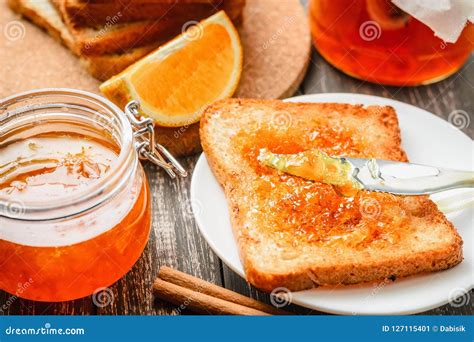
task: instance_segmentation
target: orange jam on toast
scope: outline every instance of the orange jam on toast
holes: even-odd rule
[[[351,164],[342,158],[332,157],[318,150],[309,150],[294,154],[276,154],[271,152],[264,148],[260,150],[258,159],[262,164],[284,172],[310,180],[333,185],[338,192],[345,196],[354,196],[363,187],[352,175],[353,170]]]
[[[292,132],[292,128],[282,131],[260,128],[253,130],[242,130],[233,138],[238,140],[235,146],[242,146],[240,153],[243,160],[253,171],[252,176],[244,181],[253,182],[253,188],[257,190],[250,196],[257,196],[257,207],[249,209],[262,221],[271,222],[266,229],[268,234],[278,241],[296,246],[307,243],[314,244],[333,244],[342,243],[361,247],[370,244],[383,245],[396,242],[400,235],[394,227],[401,226],[406,217],[400,198],[392,195],[362,191],[356,191],[350,196],[343,196],[331,185],[289,174],[262,164],[258,159],[262,148],[276,154],[293,154],[303,152],[309,149],[316,149],[330,155],[341,155],[370,158],[374,156],[362,152],[366,149],[363,139],[355,141],[350,131],[318,124],[321,128],[316,130],[308,128],[304,133],[299,127],[297,132]]]

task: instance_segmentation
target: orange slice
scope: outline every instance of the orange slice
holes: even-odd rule
[[[164,45],[129,67],[122,72],[103,83],[100,87],[101,92],[113,102],[123,108],[126,103],[133,99],[138,101],[144,114],[154,119],[157,124],[167,127],[175,127],[187,125],[198,122],[205,107],[214,101],[232,96],[239,82],[242,68],[242,49],[238,33],[230,20],[224,12],[220,11],[207,19],[191,27],[171,41]]]

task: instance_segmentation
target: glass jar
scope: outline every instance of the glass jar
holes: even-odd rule
[[[377,83],[400,86],[409,86],[427,84],[441,80],[459,70],[469,57],[474,47],[474,24],[468,23],[455,43],[447,43],[435,36],[430,28],[401,10],[389,0],[310,0],[309,8],[310,24],[314,43],[320,54],[331,64],[350,76]]]
[[[148,240],[151,220],[151,201],[146,177],[139,161],[139,156],[154,158],[172,174],[172,165],[164,161],[159,153],[154,154],[149,141],[143,137],[148,131],[150,120],[139,117],[134,106],[127,108],[126,114],[106,99],[90,93],[65,89],[45,89],[22,94],[0,101],[0,288],[16,296],[39,301],[65,301],[87,296],[99,289],[113,284],[131,268],[140,256]],[[135,131],[127,116],[136,124],[145,123],[142,128]]]

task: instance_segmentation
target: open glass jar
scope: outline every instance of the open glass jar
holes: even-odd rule
[[[151,120],[140,117],[135,103],[128,104],[125,113],[106,99],[90,93],[65,89],[45,89],[22,94],[0,101],[0,288],[16,296],[39,301],[66,301],[90,295],[100,288],[111,285],[125,274],[139,258],[148,240],[151,220],[151,205],[148,184],[138,157],[147,158],[166,169],[170,175],[175,175],[173,170],[184,175],[184,169],[169,155],[168,163],[157,150],[163,147],[154,144],[153,125]]]

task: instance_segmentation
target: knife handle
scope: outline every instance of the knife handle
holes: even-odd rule
[[[448,214],[469,208],[474,208],[474,197],[472,191],[468,190],[466,191],[456,192],[455,194],[445,195],[436,194],[431,198],[437,205],[439,210],[441,210],[444,214]]]
[[[431,194],[439,192],[453,189],[464,188],[474,188],[474,172],[469,171],[465,171],[446,169],[439,169],[438,175],[426,177],[426,184],[430,183],[434,185],[429,186],[424,189],[426,194]]]
[[[354,166],[353,176],[356,181],[363,185],[364,189],[372,191],[386,192],[399,195],[428,195],[453,189],[466,188],[474,188],[474,171],[449,169],[426,165],[384,160],[373,160],[358,158],[345,158]]]

